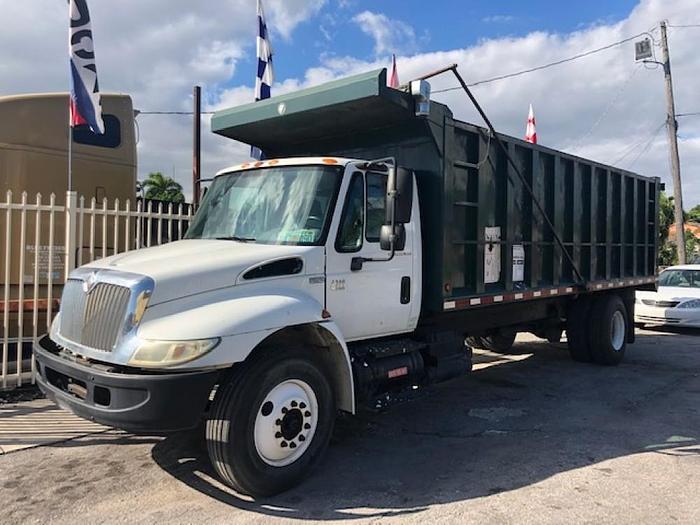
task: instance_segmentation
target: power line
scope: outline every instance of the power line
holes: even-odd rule
[[[692,24],[678,25],[674,25],[668,24],[668,27],[675,28],[700,28],[700,24]]]
[[[635,151],[639,147],[643,144],[650,143],[653,139],[660,131],[666,125],[666,121],[663,121],[657,128],[653,130],[651,136],[646,136],[634,143],[624,151],[624,153],[614,161],[609,163],[610,165],[615,166],[620,163]]]
[[[587,132],[580,138],[577,141],[571,149],[572,152],[578,150],[593,132],[596,129],[609,113],[613,106],[617,103],[619,99],[631,83],[635,76],[642,68],[643,64],[639,64],[636,68],[634,68],[631,74],[608,104],[599,117]]]
[[[666,123],[660,127],[655,132],[644,145],[640,150],[636,157],[630,163],[627,168],[631,170],[634,165],[641,156],[648,152],[650,147],[652,143],[666,124]]]
[[[140,111],[136,110],[136,116],[143,115],[194,115],[194,112],[190,111]],[[204,111],[200,114],[213,114],[216,112],[208,112]]]
[[[674,116],[678,117],[681,117],[696,116],[700,115],[700,112],[691,112],[687,113],[678,113]]]
[[[498,76],[482,80],[469,84],[468,87],[472,87],[497,81],[515,77],[545,69],[583,58],[612,48],[623,44],[645,35],[652,36],[647,32],[643,32],[613,43],[563,59],[553,62],[531,68],[508,74]],[[462,89],[460,86],[433,91],[434,94],[442,93]]]

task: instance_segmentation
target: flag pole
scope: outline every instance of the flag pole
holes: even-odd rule
[[[67,189],[69,192],[72,191],[72,155],[73,133],[72,119],[71,100],[71,96],[69,91],[69,122],[68,145],[68,180]]]

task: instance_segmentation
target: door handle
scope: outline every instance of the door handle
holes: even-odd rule
[[[410,303],[411,295],[411,279],[408,275],[401,278],[400,297],[400,304],[406,304]]]
[[[353,257],[351,261],[351,265],[350,268],[353,272],[362,270],[364,262],[365,262],[365,258],[361,257]]]

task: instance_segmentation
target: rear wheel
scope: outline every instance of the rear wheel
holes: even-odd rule
[[[332,389],[321,366],[301,350],[270,350],[268,355],[242,367],[217,393],[206,428],[207,445],[214,468],[224,481],[238,491],[255,496],[269,496],[286,490],[304,478],[321,459],[330,439],[335,417],[335,402]]]
[[[592,362],[592,357],[590,347],[590,336],[589,338],[591,301],[589,297],[580,297],[569,305],[567,316],[567,322],[566,326],[568,347],[571,358],[576,361],[581,362]]]
[[[598,364],[605,365],[618,365],[623,359],[625,354],[629,320],[627,310],[621,298],[617,294],[599,297],[593,304],[590,319],[591,324],[590,339],[590,348],[593,361]]]
[[[482,338],[483,337],[475,336],[471,336],[466,338],[466,342],[468,346],[472,348],[483,349],[485,348],[485,344]]]
[[[470,347],[483,349],[498,353],[507,353],[513,346],[517,333],[515,331],[510,333],[500,333],[487,336],[475,337],[468,337],[466,341]]]

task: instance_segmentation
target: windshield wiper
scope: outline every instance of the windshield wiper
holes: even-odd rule
[[[247,237],[235,236],[225,236],[221,237],[217,237],[214,239],[219,240],[229,240],[241,242],[255,242],[256,238]]]

